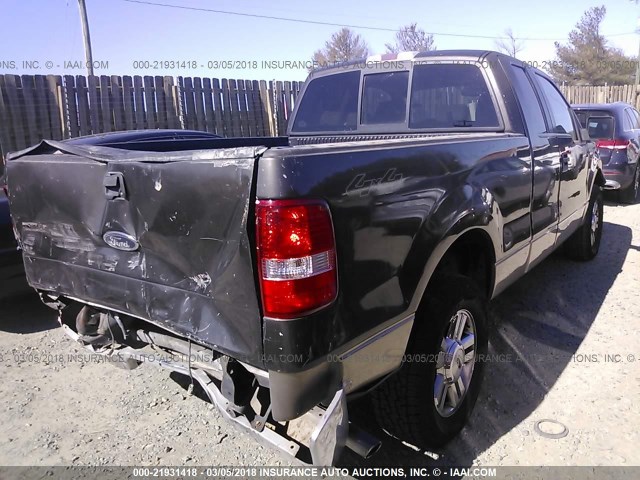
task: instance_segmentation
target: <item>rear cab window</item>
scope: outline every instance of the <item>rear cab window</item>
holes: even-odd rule
[[[385,73],[369,74],[364,76],[363,85],[363,93],[361,113],[361,124],[368,124],[405,123],[409,74],[407,71]]]
[[[478,66],[470,64],[425,64],[414,66],[409,117],[409,128],[416,129],[441,129],[487,127],[499,128],[499,124],[496,108],[481,70]]]
[[[307,87],[297,112],[293,126],[293,131],[300,132],[336,132],[357,130],[357,118],[360,71],[355,70],[321,77],[312,80]]]
[[[419,61],[400,70],[391,71],[382,67],[331,73],[311,79],[307,85],[298,105],[291,127],[291,134],[328,133],[332,132],[393,133],[428,131],[501,131],[503,126],[499,112],[482,66],[474,62],[466,61],[462,62],[440,60],[436,61]]]

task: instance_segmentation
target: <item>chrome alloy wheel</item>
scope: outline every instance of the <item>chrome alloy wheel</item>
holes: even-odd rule
[[[600,226],[600,217],[599,213],[600,207],[600,200],[596,200],[593,205],[591,214],[592,216],[591,220],[591,224],[590,239],[592,248],[596,243],[597,233]]]
[[[468,310],[460,309],[451,318],[445,334],[441,341],[441,345],[437,360],[434,388],[434,401],[436,409],[442,417],[448,417],[454,414],[462,403],[469,389],[474,369],[475,357],[476,328],[473,316]]]

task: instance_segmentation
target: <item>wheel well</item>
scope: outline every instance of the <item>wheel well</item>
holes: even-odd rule
[[[495,255],[492,242],[488,234],[480,229],[474,229],[463,234],[451,245],[437,266],[433,276],[440,273],[459,274],[469,277],[486,293],[487,298],[491,298],[494,280]]]

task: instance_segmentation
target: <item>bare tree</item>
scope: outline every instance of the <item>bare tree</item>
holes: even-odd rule
[[[385,44],[386,48],[389,53],[397,53],[401,51],[428,51],[436,49],[434,41],[433,35],[427,33],[422,29],[417,27],[417,23],[412,23],[412,24],[401,27],[396,34],[395,40],[395,44]]]
[[[504,34],[506,38],[499,39],[495,41],[495,45],[497,49],[501,52],[513,57],[517,57],[518,53],[524,49],[524,42],[517,39],[511,28],[505,30]]]
[[[346,27],[332,35],[330,40],[326,41],[324,48],[318,50],[314,53],[312,58],[315,64],[322,66],[354,60],[367,57],[369,53],[369,48],[366,42],[362,37]]]

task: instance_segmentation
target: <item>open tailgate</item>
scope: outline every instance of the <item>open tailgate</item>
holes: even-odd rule
[[[32,286],[140,317],[166,329],[206,344],[222,352],[255,365],[261,365],[262,344],[261,323],[248,230],[255,161],[267,147],[245,147],[159,153],[123,150],[98,146],[85,146],[49,141],[9,157],[6,176],[12,216],[23,251],[27,279]]]

